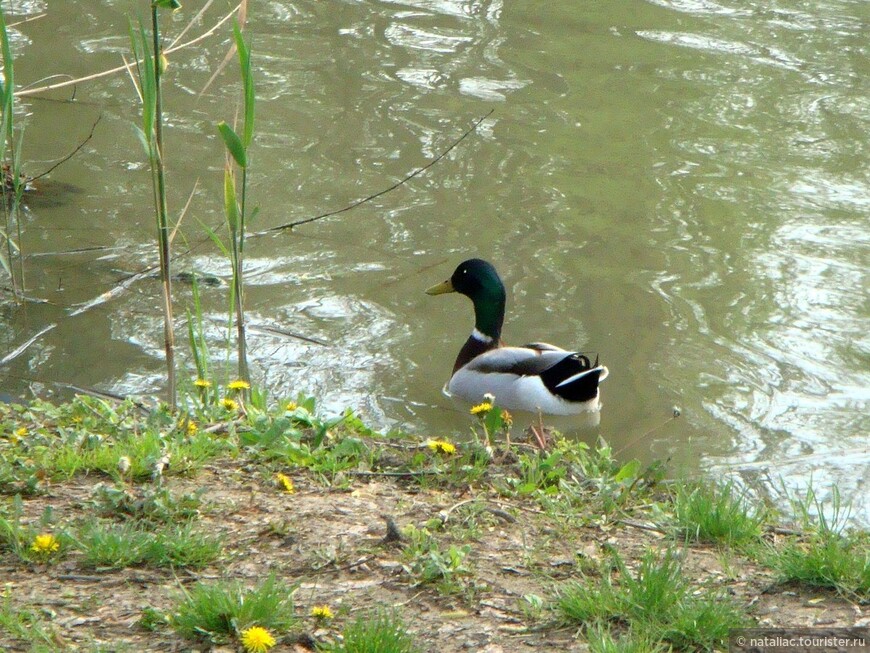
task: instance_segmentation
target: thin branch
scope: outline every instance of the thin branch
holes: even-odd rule
[[[375,199],[392,191],[424,172],[443,158],[467,137],[476,130],[479,125],[495,111],[493,109],[474,122],[471,127],[447,148],[427,164],[415,170],[393,185],[385,189],[356,201],[343,208],[312,217],[277,226],[269,229],[264,232],[259,232],[250,236],[261,235],[272,232],[281,231],[343,213]]]
[[[7,25],[7,29],[10,28],[16,27],[20,25],[25,24],[34,20],[40,19],[45,17],[48,13],[39,14],[25,18],[21,20]]]
[[[198,188],[199,178],[197,178],[187,200],[178,217],[176,224],[169,237],[170,243],[174,242],[176,235],[191,204],[197,189]]]
[[[236,45],[234,39],[230,45],[228,51],[223,60],[218,66],[197,95],[197,99],[203,95],[232,59],[236,52]],[[239,28],[243,30],[246,24],[247,16],[247,0],[242,0],[239,6],[238,17]]]
[[[288,330],[266,325],[260,325],[252,324],[248,328],[252,331],[298,339],[307,342],[323,346],[329,346],[328,343],[322,341],[314,338],[302,335]]]
[[[195,14],[184,28],[173,40],[169,45],[170,48],[176,45],[180,41],[196,22],[200,20],[213,3],[214,0],[208,0],[200,10]]]
[[[47,170],[40,174],[35,176],[30,179],[31,182],[49,174],[62,164],[69,160],[89,142],[93,136],[96,128],[102,118],[102,112],[93,124],[89,134],[84,141],[83,141],[69,154],[58,161]]]
[[[70,255],[109,251],[124,250],[128,248],[124,246],[111,246],[99,245],[72,249],[68,250],[37,252],[28,253],[24,256],[30,258]]]
[[[0,365],[6,364],[20,355],[43,335],[57,326],[57,323],[52,323],[39,331],[24,343],[1,359],[0,360]]]

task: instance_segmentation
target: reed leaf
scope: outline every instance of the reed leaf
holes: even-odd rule
[[[254,112],[255,100],[253,79],[250,56],[250,48],[244,39],[240,28],[237,22],[234,25],[234,38],[238,52],[244,91],[244,119],[243,142],[245,148],[249,147],[252,141],[254,122]]]
[[[222,121],[216,126],[223,140],[226,147],[239,167],[243,169],[247,167],[247,159],[245,147],[236,133],[226,122]]]
[[[231,170],[228,166],[225,170],[224,181],[224,203],[225,213],[232,235],[235,242],[235,235],[238,229],[239,221],[239,212],[236,195],[235,180]],[[231,246],[236,246],[232,242]]]

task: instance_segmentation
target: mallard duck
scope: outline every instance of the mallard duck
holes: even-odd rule
[[[553,415],[570,415],[599,410],[598,385],[608,374],[607,367],[598,364],[598,356],[593,363],[584,353],[568,351],[546,343],[536,342],[520,347],[506,346],[500,339],[505,311],[506,295],[504,286],[494,267],[482,259],[469,259],[460,264],[449,279],[426,290],[429,295],[457,292],[470,298],[474,304],[475,326],[456,358],[452,374],[446,388],[450,395],[472,403],[482,402],[487,394],[493,395],[498,406],[506,409]]]

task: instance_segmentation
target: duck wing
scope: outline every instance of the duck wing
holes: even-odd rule
[[[594,363],[584,354],[577,352],[570,352],[546,343],[533,343],[524,347],[502,347],[485,352],[468,363],[463,369],[482,374],[507,374],[519,377],[538,377],[548,391],[552,394],[568,401],[576,402],[588,400],[597,396],[599,382],[608,375],[607,368],[598,364],[597,357]]]

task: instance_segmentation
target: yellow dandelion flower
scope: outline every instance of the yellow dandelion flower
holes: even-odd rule
[[[454,444],[444,440],[430,440],[425,443],[432,451],[437,453],[452,454],[456,453],[456,448]]]
[[[313,606],[310,613],[313,618],[320,620],[328,620],[334,618],[334,613],[328,605],[322,605],[320,606]]]
[[[285,410],[289,412],[295,411],[298,407],[297,403],[292,401],[288,401],[285,407]]]
[[[15,431],[15,435],[18,437],[23,437],[27,435],[27,428],[25,427],[20,427]]]
[[[470,412],[473,415],[484,415],[493,409],[493,404],[489,402],[484,402],[479,404],[478,404],[471,407]]]
[[[295,488],[292,479],[286,475],[282,473],[277,473],[275,477],[277,485],[286,492],[291,494],[295,492]]]
[[[188,422],[186,430],[188,435],[193,435],[197,433],[199,429],[198,425],[193,421],[189,421],[191,422]]]
[[[276,640],[268,630],[259,626],[254,626],[244,630],[241,634],[241,641],[244,648],[247,653],[265,653],[270,649],[275,646]]]
[[[210,388],[212,385],[211,381],[201,378],[197,378],[194,382],[194,386],[198,388],[204,388],[202,389]]]
[[[41,534],[36,536],[30,548],[31,552],[42,557],[48,557],[59,550],[60,544],[56,537],[51,534]]]
[[[237,391],[250,389],[250,384],[243,380],[234,380],[227,385],[228,390]]]
[[[221,404],[227,411],[232,412],[236,412],[239,408],[239,404],[235,400],[228,398],[224,398],[221,402]]]

